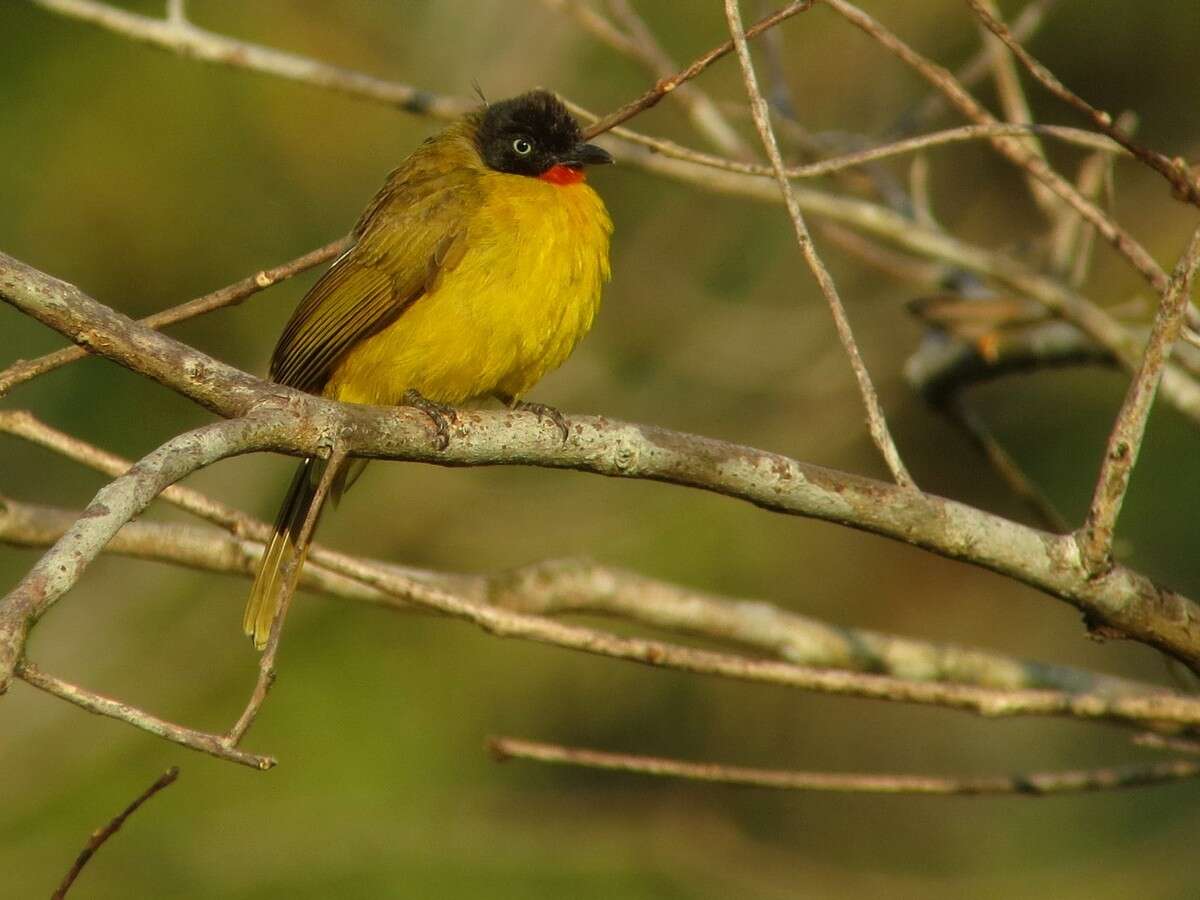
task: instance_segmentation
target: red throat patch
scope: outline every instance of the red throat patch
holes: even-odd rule
[[[574,168],[566,165],[556,164],[537,177],[542,180],[553,184],[562,186],[576,184],[585,180],[585,175],[582,168]]]

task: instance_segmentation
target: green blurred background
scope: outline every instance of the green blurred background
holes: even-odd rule
[[[985,721],[956,713],[836,699],[665,672],[484,635],[470,628],[304,594],[289,619],[278,684],[246,745],[282,760],[266,775],[189,752],[16,684],[0,710],[0,896],[47,896],[88,836],[170,764],[183,775],[98,853],[75,888],[79,897],[569,897],[573,898],[996,897],[1196,897],[1200,785],[1038,800],[847,797],[740,790],[488,760],[481,745],[490,733],[749,765],[852,771],[987,773],[1153,759],[1113,730],[1056,721]],[[183,60],[7,0],[0,5],[0,248],[133,315],[147,315],[343,235],[385,175],[436,123],[298,84]],[[1009,581],[879,539],[672,487],[532,469],[457,470],[379,463],[321,531],[329,546],[449,571],[492,571],[551,557],[581,555],[717,592],[758,598],[842,624],[969,644],[1171,683],[1162,659],[1143,647],[1089,642],[1073,610]],[[592,177],[616,220],[613,281],[595,332],[535,396],[560,407],[718,436],[880,476],[848,366],[780,208],[708,194],[620,166]],[[465,96],[475,78],[492,98],[547,84],[597,111],[615,107],[647,86],[646,74],[537,2],[191,1],[188,10],[201,26],[447,93]],[[236,717],[252,686],[257,658],[238,630],[246,582],[113,558],[100,560],[36,630],[30,656],[48,670],[188,724],[222,731]],[[1146,142],[1193,156],[1200,140],[1196,3],[1063,0],[1032,46],[1067,82],[1110,110],[1137,109]],[[960,438],[908,391],[898,372],[921,335],[902,307],[912,291],[875,275],[822,240],[906,459],[924,488],[1018,518],[1025,514]],[[972,392],[980,411],[1074,522],[1086,507],[1105,435],[1126,383],[1117,373],[1088,369],[1009,379]],[[829,12],[820,8],[785,25],[782,58],[804,125],[877,136],[926,93],[923,84]],[[4,401],[116,452],[137,457],[208,414],[107,362],[88,359],[21,388]],[[1133,563],[1187,592],[1200,592],[1193,512],[1200,501],[1195,428],[1167,409],[1157,411],[1122,523]],[[932,155],[935,209],[948,230],[1014,252],[1037,237],[1038,218],[1015,172],[978,145]],[[236,365],[261,373],[287,314],[313,274],[171,332]],[[0,494],[81,508],[103,479],[45,452],[0,436]],[[1156,178],[1125,162],[1118,169],[1116,214],[1169,266],[1194,218]],[[953,67],[979,46],[966,6],[954,0],[866,4],[924,52]],[[222,463],[187,482],[264,517],[272,516],[293,463],[259,456]],[[719,2],[636,2],[679,62],[724,38]],[[55,334],[0,307],[0,366],[61,346]],[[1145,294],[1145,285],[1103,247],[1087,290],[1107,306]],[[670,101],[636,121],[639,128],[701,144]],[[727,58],[702,79],[717,100],[742,100],[737,64]],[[0,585],[11,586],[39,554],[0,548]],[[1029,91],[1040,118],[1078,124],[1037,90]],[[1054,158],[1071,172],[1079,156],[1057,150]],[[127,4],[158,16],[162,3]]]

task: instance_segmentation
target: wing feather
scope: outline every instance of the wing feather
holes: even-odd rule
[[[394,172],[355,228],[357,243],[332,265],[301,301],[281,335],[271,360],[271,377],[279,383],[318,394],[346,352],[391,323],[430,289],[464,257],[470,213],[477,202],[478,183],[474,173],[460,167],[448,172],[430,172],[416,156],[409,165]]]

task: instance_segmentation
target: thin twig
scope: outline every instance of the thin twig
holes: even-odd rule
[[[623,30],[583,0],[543,0],[544,5],[571,16],[580,26],[595,38],[643,67],[656,77],[668,77],[678,68],[658,42],[644,21],[628,3],[615,0],[608,5],[625,26]],[[746,157],[748,148],[707,94],[693,84],[683,84],[674,92],[695,127],[721,152],[736,157]]]
[[[262,270],[251,276],[179,305],[153,314],[139,321],[148,327],[158,329],[242,302],[250,296],[331,259],[343,252],[350,244],[350,237],[344,237],[273,268]],[[0,397],[4,396],[14,387],[89,355],[89,351],[79,345],[62,349],[33,360],[19,360],[0,373]]]
[[[206,62],[247,69],[302,83],[315,85],[352,96],[368,98],[413,113],[449,120],[471,110],[477,104],[459,98],[445,97],[399,82],[372,77],[363,73],[317,61],[311,58],[228,37],[202,29],[185,20],[144,16],[93,0],[28,0],[34,5],[54,13],[94,25],[146,44]]]
[[[984,30],[984,44],[992,44],[990,55],[993,78],[1005,119],[1013,124],[1030,124],[1033,120],[1012,56],[1003,43],[993,35]],[[1025,180],[1034,202],[1051,223],[1056,223],[1066,214],[1070,214],[1070,208],[1061,202],[1047,186],[1033,176],[1030,172],[1025,172]],[[1034,135],[1020,141],[1028,152],[1046,161],[1046,155],[1040,141]],[[981,0],[991,8],[995,12],[993,0]]]
[[[946,98],[940,92],[934,92],[925,98],[916,109],[906,113],[900,117],[901,128],[892,129],[901,133],[908,133],[926,126],[949,107]],[[1018,39],[1024,41],[1033,36],[1044,22],[1046,14],[1059,0],[1030,0],[1013,21],[1011,30]],[[965,64],[955,71],[954,76],[958,82],[967,88],[973,87],[989,73],[997,46],[986,42]]]
[[[584,136],[590,140],[654,106],[682,84],[696,77],[713,63],[732,51],[735,47],[731,39],[712,49],[675,74],[661,78],[652,87],[637,98],[585,129]],[[811,7],[813,0],[795,0],[761,19],[745,31],[745,36],[748,40],[798,13],[805,12]]]
[[[17,666],[16,675],[32,686],[69,702],[89,712],[115,719],[184,747],[211,755],[218,758],[264,771],[276,766],[274,757],[255,754],[226,745],[221,736],[192,729],[155,717],[134,706],[84,688],[44,672],[26,659]]]
[[[1061,216],[1048,240],[1050,266],[1051,270],[1068,278],[1068,283],[1077,288],[1083,284],[1090,266],[1091,254],[1095,230],[1080,217],[1077,212],[1071,210],[1069,215]],[[1076,177],[1077,188],[1082,195],[1094,201],[1099,198],[1107,180],[1112,176],[1115,156],[1098,151],[1087,156],[1080,165]],[[1136,116],[1124,112],[1119,120],[1123,127],[1131,130],[1136,124]]]
[[[838,335],[852,366],[867,414],[870,434],[898,485],[908,488],[916,487],[895,445],[869,374],[861,357],[847,317],[833,280],[816,250],[786,173],[781,153],[769,120],[769,110],[758,86],[737,0],[725,0],[725,10],[732,38],[735,45],[756,127],[776,174],[777,181],[794,228],[797,242],[806,261],[830,307]]]
[[[990,142],[1001,155],[1019,168],[1037,178],[1080,213],[1161,294],[1166,290],[1168,277],[1147,250],[1130,234],[1097,206],[1079,193],[1072,184],[1056,172],[1042,159],[1026,150],[1014,137],[995,137]],[[826,5],[857,27],[898,58],[945,95],[952,105],[977,124],[996,124],[997,120],[959,83],[949,71],[920,54],[879,22],[847,0],[820,0]]]
[[[1112,566],[1111,553],[1115,527],[1128,486],[1130,477],[1139,455],[1147,422],[1164,368],[1178,339],[1190,299],[1191,286],[1200,262],[1200,227],[1196,228],[1186,250],[1177,263],[1168,288],[1157,310],[1141,365],[1131,382],[1109,438],[1086,523],[1078,536],[1079,549],[1085,566],[1094,576],[1106,573]]]
[[[711,144],[727,156],[746,158],[752,155],[749,146],[729,123],[709,95],[695,84],[683,84],[673,92],[684,107],[695,128],[708,139]],[[628,0],[608,0],[608,7],[632,38],[638,56],[649,71],[657,78],[669,77],[678,70],[678,65],[665,50],[643,18]]]
[[[1125,131],[1114,124],[1112,115],[1095,107],[1069,89],[1047,68],[1029,53],[1005,25],[994,17],[983,0],[965,0],[985,26],[1002,41],[1028,71],[1051,93],[1090,119],[1095,126],[1124,147],[1147,166],[1161,174],[1172,185],[1176,198],[1200,207],[1200,183],[1182,158],[1170,158],[1135,141]]]
[[[1041,135],[1058,139],[1065,143],[1111,154],[1123,154],[1121,146],[1097,133],[1063,126],[996,122],[992,124],[962,126],[894,141],[883,145],[840,155],[805,164],[785,167],[787,178],[797,179],[821,177],[859,168],[873,162],[948,144],[991,138]],[[651,137],[618,127],[611,130],[613,134],[665,156],[719,170],[763,177],[774,177],[775,171],[772,166],[734,160],[692,149],[666,139]],[[571,104],[573,109],[585,117],[594,117],[592,113]]]
[[[1002,794],[1036,796],[1141,787],[1190,779],[1200,776],[1200,762],[1184,759],[1155,763],[1085,770],[1068,770],[992,776],[958,777],[887,774],[852,774],[762,769],[593,750],[504,736],[487,738],[487,750],[500,762],[515,758],[546,763],[732,785],[787,790],[890,794],[959,795]]]
[[[231,746],[236,746],[254,722],[276,678],[275,662],[283,627],[323,505],[334,480],[346,458],[344,450],[334,447],[325,466],[295,544],[295,550],[281,574],[283,586],[279,601],[266,644],[259,661],[259,673],[249,701],[239,718],[224,739]]]
[[[1008,453],[981,417],[975,412],[960,394],[951,397],[943,408],[950,420],[956,424],[971,441],[1017,498],[1022,501],[1045,527],[1057,534],[1064,534],[1070,531],[1070,525],[1050,500],[1025,473],[1018,464]]]
[[[84,867],[99,848],[123,826],[126,820],[153,796],[176,781],[180,771],[178,767],[171,767],[105,826],[93,832],[84,848],[79,854],[68,872],[52,896],[52,900],[62,900]]]

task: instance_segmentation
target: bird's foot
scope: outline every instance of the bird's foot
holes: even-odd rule
[[[445,450],[449,443],[450,437],[450,428],[458,422],[457,412],[454,407],[429,400],[418,391],[414,389],[408,389],[403,396],[403,404],[420,410],[427,415],[434,425],[435,435],[434,443],[438,450]]]
[[[563,413],[555,407],[540,403],[521,400],[511,402],[510,407],[515,410],[534,413],[539,420],[548,419],[557,427],[561,434],[564,443],[568,440],[570,433],[569,423]]]

